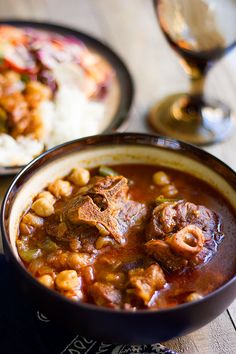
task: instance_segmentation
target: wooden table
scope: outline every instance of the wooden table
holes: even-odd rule
[[[175,54],[171,51],[157,25],[154,14],[151,0],[17,0],[0,0],[0,12],[1,18],[14,18],[50,21],[68,25],[89,33],[109,44],[126,62],[133,76],[136,88],[136,96],[130,119],[129,131],[149,132],[144,117],[150,106],[157,100],[173,92],[187,90],[188,86],[188,80],[181,67]],[[229,309],[208,325],[190,335],[166,342],[166,345],[180,353],[193,354],[197,353],[206,354],[224,354],[236,353],[236,301]],[[212,69],[207,79],[206,88],[206,93],[213,94],[227,103],[236,111],[236,51],[233,51]],[[223,143],[206,148],[236,170],[236,164],[235,152],[236,146],[236,135],[234,131],[232,137]],[[10,178],[1,178],[0,187],[0,192],[3,196],[10,181]]]

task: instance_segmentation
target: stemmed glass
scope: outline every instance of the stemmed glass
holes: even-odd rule
[[[171,46],[179,56],[182,64],[191,81],[190,92],[171,95],[155,105],[151,110],[149,116],[149,121],[153,128],[162,134],[187,141],[199,145],[209,144],[223,139],[230,133],[232,126],[232,113],[229,107],[217,100],[210,100],[205,98],[203,94],[204,83],[207,72],[214,63],[232,49],[236,43],[236,0],[153,0],[155,9],[160,26],[167,40]]]

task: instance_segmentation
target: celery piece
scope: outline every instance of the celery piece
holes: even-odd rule
[[[21,249],[18,250],[20,256],[22,260],[28,263],[29,263],[33,260],[37,258],[41,255],[41,250],[39,249],[31,249],[25,250],[21,248]]]
[[[99,173],[100,175],[105,177],[106,176],[115,176],[119,175],[118,173],[109,167],[105,166],[100,166],[99,169]]]
[[[47,252],[48,253],[56,251],[58,248],[57,244],[49,238],[47,238],[41,242],[40,243],[40,248],[42,248],[42,250]]]
[[[182,199],[170,198],[166,198],[162,196],[160,196],[156,198],[155,201],[156,203],[161,204],[167,202],[177,202],[181,200]]]

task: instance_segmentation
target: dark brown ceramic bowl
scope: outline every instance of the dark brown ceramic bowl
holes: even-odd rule
[[[20,260],[15,245],[15,240],[21,214],[29,204],[32,197],[36,194],[51,181],[68,173],[74,165],[79,163],[86,168],[102,164],[135,163],[156,164],[187,172],[207,182],[220,191],[236,211],[236,173],[222,162],[209,154],[193,146],[174,140],[162,137],[131,133],[124,134],[97,136],[89,137],[67,143],[51,150],[38,157],[19,173],[11,185],[6,195],[2,206],[1,223],[4,248],[6,256],[28,301],[33,302],[44,314],[68,327],[77,330],[80,334],[107,342],[122,343],[150,343],[167,340],[174,337],[183,335],[195,330],[211,321],[227,308],[234,299],[236,294],[236,276],[215,291],[198,301],[181,305],[170,309],[150,311],[144,310],[133,312],[126,310],[114,310],[76,302],[69,300],[58,293],[43,286],[28,272]]]

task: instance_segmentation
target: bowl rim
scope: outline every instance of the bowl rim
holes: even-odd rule
[[[12,181],[5,195],[2,203],[0,220],[1,224],[1,229],[4,249],[7,248],[11,255],[11,259],[19,269],[28,279],[34,285],[49,295],[54,296],[61,301],[65,301],[69,305],[94,311],[117,314],[124,316],[132,314],[135,316],[144,315],[174,313],[187,308],[209,301],[229,287],[236,281],[236,274],[221,286],[202,298],[193,302],[180,304],[171,308],[149,310],[145,309],[135,311],[120,309],[113,309],[81,302],[76,302],[67,298],[63,295],[42,285],[26,268],[16,257],[9,238],[6,224],[7,224],[8,209],[11,205],[9,200],[12,192],[15,196],[25,181],[28,181],[37,169],[50,162],[52,156],[57,159],[67,155],[67,148],[71,154],[75,151],[83,151],[89,148],[116,145],[129,145],[146,146],[179,152],[184,152],[185,156],[189,157],[201,163],[206,159],[209,167],[219,174],[225,179],[228,178],[227,181],[236,191],[236,172],[221,160],[207,152],[193,145],[174,139],[158,135],[153,135],[141,133],[131,133],[122,133],[99,135],[90,136],[70,141],[52,148],[37,157],[23,168]],[[13,197],[13,203],[15,198]]]
[[[129,116],[133,103],[135,95],[135,91],[134,82],[128,64],[123,58],[110,44],[99,38],[93,35],[71,26],[51,21],[44,21],[29,19],[6,18],[0,20],[0,26],[5,25],[14,26],[20,28],[25,28],[29,27],[40,31],[47,31],[65,36],[73,36],[85,43],[85,45],[92,48],[107,61],[116,73],[118,84],[121,92],[117,108],[109,123],[106,126],[99,134],[106,134],[110,132],[124,132],[128,125],[130,117]],[[24,165],[0,166],[0,176],[14,175],[20,172],[28,164]]]

